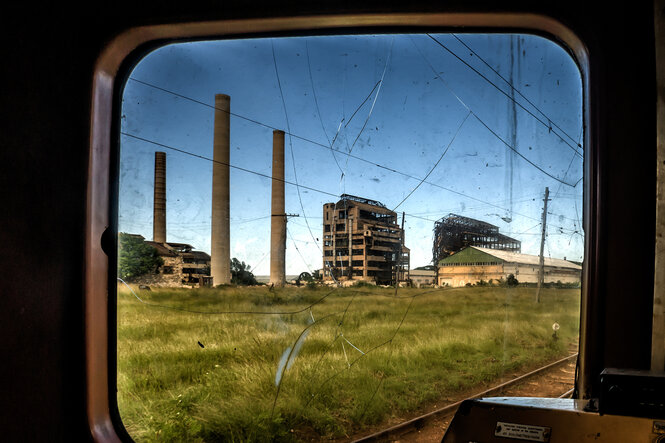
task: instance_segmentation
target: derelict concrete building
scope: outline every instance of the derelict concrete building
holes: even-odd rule
[[[408,280],[409,264],[409,250],[404,245],[404,231],[397,223],[397,213],[386,208],[381,202],[350,195],[344,193],[338,203],[326,203],[323,207],[323,281],[347,281],[351,280],[373,282],[379,284],[394,284]]]
[[[211,282],[210,269],[211,257],[206,252],[194,250],[193,246],[185,243],[163,242],[145,241],[145,243],[153,247],[157,250],[157,254],[164,260],[164,264],[159,270],[152,283],[158,286],[180,287],[181,286],[209,286]]]
[[[439,286],[461,287],[470,284],[475,284],[482,280],[488,282],[504,280],[512,273],[520,283],[538,283],[540,256],[500,250],[471,246],[442,259],[438,263],[437,280]],[[544,283],[556,283],[575,284],[580,283],[582,267],[575,263],[562,259],[544,257]]]
[[[182,243],[149,241],[139,234],[124,233],[125,235],[135,238],[154,248],[158,257],[162,258],[163,264],[152,271],[132,279],[131,283],[142,284],[158,287],[197,287],[210,286],[212,280],[210,276],[210,255],[202,251],[194,250],[193,245]]]

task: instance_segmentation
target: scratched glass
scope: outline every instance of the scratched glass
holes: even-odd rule
[[[539,36],[503,34],[399,34],[269,38],[179,43],[156,49],[137,64],[124,86],[120,127],[117,373],[119,412],[128,431],[138,441],[159,439],[203,441],[349,439],[445,405],[577,352],[581,278],[584,253],[582,198],[584,143],[581,76],[567,50]],[[533,381],[530,390],[512,395],[559,396],[571,389],[575,362],[571,359],[558,380]],[[215,121],[220,115],[228,120],[229,158],[215,157]],[[212,252],[212,220],[229,226],[227,253]],[[228,170],[228,203],[212,188],[214,170]],[[283,175],[273,179],[274,139],[283,143]],[[281,258],[284,253],[284,286],[270,261]],[[273,205],[273,189],[283,189],[284,205]],[[214,99],[219,93],[230,97],[228,109]],[[228,212],[215,217],[214,205],[228,205]],[[286,225],[278,242],[270,236]],[[215,266],[222,262],[230,281]]]

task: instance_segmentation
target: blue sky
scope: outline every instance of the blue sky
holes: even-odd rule
[[[582,99],[580,74],[572,58],[558,45],[533,35],[378,35],[260,39],[172,44],[154,51],[137,64],[123,94],[119,207],[119,230],[152,237],[152,193],[155,150],[167,153],[167,241],[190,243],[199,250],[210,252],[211,162],[196,156],[212,158],[214,95],[221,92],[231,96],[231,165],[271,176],[272,128],[286,130],[286,181],[310,188],[286,185],[286,213],[300,215],[289,219],[287,242],[287,275],[321,268],[322,206],[344,192],[380,201],[390,208],[405,213],[406,244],[411,250],[411,267],[430,264],[434,221],[452,212],[496,224],[502,232],[522,241],[522,252],[538,255],[544,190],[550,188],[546,256],[581,260],[583,255],[582,208],[582,135]],[[233,168],[231,172],[231,255],[250,264],[257,275],[269,274],[270,179]],[[523,96],[513,92],[493,70],[512,83]]]

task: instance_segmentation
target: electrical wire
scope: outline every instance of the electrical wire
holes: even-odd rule
[[[275,178],[266,174],[255,171],[213,159],[181,149],[177,148],[132,134],[121,131],[122,135],[151,144],[167,149],[171,150],[195,157],[208,161],[224,165],[234,169],[260,176],[268,179],[273,180],[301,188],[324,194],[335,197],[338,197],[338,195],[307,186],[291,182],[287,180]]]
[[[533,103],[516,88],[486,61],[463,41],[457,34],[450,34],[456,39],[475,56],[501,79],[514,91],[551,123],[555,127],[571,141],[577,145],[577,147],[582,148],[582,146],[580,142],[576,140],[558,125],[537,106]]]
[[[350,154],[365,128],[373,112],[374,108],[382,87],[387,69],[389,65],[392,54],[393,47],[394,41],[394,37],[392,38],[389,54],[386,60],[380,81],[378,83],[378,88],[373,100],[372,105],[360,131],[359,132],[350,148],[349,153]]]
[[[367,159],[339,150],[332,148],[335,152],[376,167],[401,176],[418,181],[423,179],[412,175]],[[481,199],[473,197],[456,190],[426,180],[422,182],[429,185],[446,191],[502,210],[506,210],[506,208],[489,203]],[[194,102],[213,109],[218,109],[214,106],[200,101],[146,82],[131,78],[129,79],[146,86],[150,87],[186,100]],[[277,128],[247,117],[228,111],[219,109],[233,116],[273,130],[279,130]],[[331,147],[315,141],[290,132],[286,134],[292,137],[309,143],[315,146],[329,150]],[[535,218],[519,214],[515,214],[536,220]],[[187,153],[202,158],[205,158],[196,154]],[[133,137],[139,138],[137,135]]]
[[[395,211],[421,186],[434,170],[438,165],[448,151],[451,146],[462,128],[464,124],[472,113],[468,112],[458,127],[455,133],[443,152],[442,153],[439,158],[423,179],[419,182],[417,186],[412,189],[409,193],[400,203],[396,205],[393,211]]]
[[[174,147],[155,141],[140,137],[136,135],[121,131],[121,135],[177,152],[197,158],[208,161],[228,166],[241,171],[284,183],[333,197],[337,199],[342,197],[336,194],[301,184],[297,184],[284,179],[276,179],[266,174],[255,171],[216,160],[185,150]],[[475,201],[500,209],[505,210],[503,207],[468,195],[458,191],[452,190],[431,182],[424,181],[424,182]],[[405,214],[411,217],[434,223],[436,220],[408,213]],[[523,214],[512,212],[515,215],[536,221],[540,219]],[[556,226],[565,229],[570,229],[558,226]]]
[[[542,173],[556,181],[571,187],[575,187],[576,186],[563,180],[551,174],[535,163],[526,157],[513,146],[507,142],[491,128],[457,95],[438,72],[434,68],[429,61],[424,55],[418,46],[412,41],[412,42],[420,54],[423,59],[434,73],[437,79],[441,81],[446,88],[468,112],[470,112],[479,123],[483,126],[496,138],[509,149],[516,153],[517,155]]]
[[[275,71],[285,115],[288,132],[291,133],[291,132],[286,103],[280,79],[273,39],[271,41],[272,53]],[[299,187],[297,187],[297,194],[303,217],[307,226],[312,239],[315,239],[310,227],[302,200]],[[293,150],[292,138],[289,134],[289,143],[295,182],[298,186],[297,168],[296,167],[295,156]],[[317,248],[321,251],[321,249],[317,244]]]
[[[491,85],[526,112],[550,131],[556,135],[560,140],[570,148],[581,158],[584,157],[578,152],[576,147],[572,145],[559,134],[551,128],[553,123],[549,118],[550,126],[527,109],[485,76],[469,64],[446,46],[430,34],[426,35],[435,42],[442,48],[452,55]],[[519,93],[509,82],[501,77],[505,82],[509,84],[512,89]],[[567,133],[566,136],[570,137]],[[532,106],[536,106],[532,104]]]
[[[307,60],[310,83],[319,121],[321,125],[321,127],[330,147],[331,154],[340,172],[343,172],[332,148],[334,142],[335,141],[331,142],[328,136],[323,120],[318,102],[316,91],[314,85],[313,77],[311,69],[310,56],[309,51],[308,42],[309,41],[305,40],[306,52],[306,56]]]

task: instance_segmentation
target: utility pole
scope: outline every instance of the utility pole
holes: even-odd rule
[[[402,215],[400,247],[399,262],[398,260],[399,265],[399,269],[398,280],[397,284],[399,284],[399,278],[404,272],[404,267],[403,258],[405,238],[404,226],[405,218],[405,212],[403,212]],[[407,276],[405,276],[405,280],[409,280]]]
[[[353,276],[352,275],[353,271],[352,242],[352,234],[353,230],[352,219],[348,214],[348,210],[347,209],[346,222],[347,230],[348,252],[348,280],[352,280]]]
[[[537,289],[536,298],[536,302],[540,304],[540,291],[544,281],[544,247],[546,235],[547,208],[548,203],[549,189],[547,186],[545,190],[544,203],[544,207],[542,217],[542,228],[540,249],[539,262],[539,272]]]

